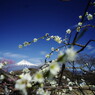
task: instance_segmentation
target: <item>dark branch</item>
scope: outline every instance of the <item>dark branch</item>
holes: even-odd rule
[[[61,74],[59,80],[59,84],[58,84],[60,87],[62,76],[63,76],[63,72],[65,68],[65,64],[63,64],[62,67],[60,74]]]
[[[78,53],[84,50],[86,47],[90,42],[95,41],[95,40],[89,40],[85,45],[84,47],[83,47],[79,50],[76,52]]]
[[[86,8],[85,9],[84,13],[82,17],[81,22],[83,22],[85,17],[85,15],[90,5],[91,0],[89,0]],[[73,46],[79,33],[78,31],[75,35],[73,42]]]

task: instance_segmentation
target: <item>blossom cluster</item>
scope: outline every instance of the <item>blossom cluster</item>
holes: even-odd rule
[[[28,95],[27,94],[26,88],[28,87],[29,89],[32,85],[31,86],[32,78],[30,74],[31,73],[25,73],[27,74],[22,73],[19,77],[21,78],[17,80],[15,86],[15,88],[22,91],[24,95]]]
[[[62,44],[62,38],[58,36],[52,36],[54,35],[50,36],[45,40],[48,41],[51,39],[54,39],[54,41],[60,44],[61,42]]]
[[[22,48],[23,46],[27,46],[31,44],[31,42],[28,42],[26,41],[22,44],[24,45],[19,45],[19,48]],[[38,39],[36,38],[34,38],[32,42],[37,42]]]
[[[50,95],[52,93],[50,91],[46,91],[42,88],[39,88],[37,91],[37,95]]]

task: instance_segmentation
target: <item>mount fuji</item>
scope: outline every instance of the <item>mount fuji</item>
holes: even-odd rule
[[[16,71],[23,70],[25,68],[32,68],[36,69],[39,68],[39,65],[34,64],[25,60],[23,60],[15,64],[10,64],[5,66],[4,69],[9,72],[12,71]]]
[[[19,65],[30,66],[38,66],[38,65],[30,63],[29,61],[23,60],[19,62],[15,65],[21,66]]]

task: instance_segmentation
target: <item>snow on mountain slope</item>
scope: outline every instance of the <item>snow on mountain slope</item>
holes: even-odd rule
[[[11,71],[15,71],[22,70],[25,68],[32,68],[36,69],[39,68],[39,65],[34,64],[29,62],[25,60],[23,60],[15,64],[10,64],[5,66],[4,69],[9,72]]]

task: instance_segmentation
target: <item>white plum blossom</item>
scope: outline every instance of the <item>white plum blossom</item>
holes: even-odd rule
[[[70,80],[71,79],[67,78],[67,81],[70,82]]]
[[[43,73],[40,71],[36,73],[33,78],[35,82],[39,82],[40,83],[44,82],[44,80]]]
[[[19,90],[27,89],[25,88],[27,87],[31,87],[32,85],[31,84],[32,78],[30,74],[31,73],[26,73],[28,74],[21,74],[23,75],[19,77],[21,77],[21,79],[19,79],[16,81],[15,88]]]
[[[76,57],[76,51],[72,48],[68,48],[66,51],[67,62],[68,61],[74,61]]]
[[[85,16],[89,15],[88,14],[88,12],[86,12]]]
[[[0,80],[2,80],[6,77],[4,75],[0,75]]]
[[[80,85],[82,87],[86,85],[86,82],[84,81],[78,85]]]
[[[25,84],[24,80],[20,79],[16,81],[15,88],[22,91],[23,93],[23,95],[27,95],[26,86],[26,82]]]
[[[26,41],[22,44],[25,46],[29,45],[29,42]]]
[[[74,83],[70,81],[69,80],[68,85],[73,85]]]
[[[49,36],[49,33],[46,33],[45,36]]]
[[[1,62],[0,64],[0,69],[4,66]]]
[[[67,34],[70,34],[71,32],[70,28],[69,30],[68,28],[66,31]]]
[[[49,37],[52,39],[55,37],[53,35]]]
[[[53,46],[51,49],[51,51],[54,51],[55,50]]]
[[[76,31],[79,32],[80,32],[81,28],[82,27],[77,27]]]
[[[61,43],[62,43],[61,37],[57,36],[54,36],[54,41],[55,41],[60,44]]]
[[[56,62],[57,60],[58,59],[54,59],[53,61],[52,59],[52,62]]]
[[[69,90],[72,91],[73,90],[71,86],[69,86]]]
[[[50,95],[52,93],[49,91],[45,91],[43,95]]]
[[[54,63],[51,63],[49,67],[50,69],[51,74],[55,75],[60,71],[60,67],[58,63],[56,62],[52,62]]]
[[[47,67],[43,68],[42,71],[43,73],[48,71],[50,69]]]
[[[84,64],[87,66],[90,64],[88,63]]]
[[[47,38],[46,41],[49,41],[50,39],[51,38]]]
[[[79,19],[82,19],[82,16],[80,14]]]
[[[57,82],[54,80],[52,81],[50,81],[51,86],[54,87],[58,86]]]
[[[66,79],[66,76],[61,77],[64,79]]]
[[[19,78],[23,78],[25,74],[23,73],[19,75]]]
[[[64,55],[64,53],[61,49],[61,52],[60,50],[58,55],[59,57],[63,55]]]
[[[8,72],[11,74],[14,74],[14,72],[12,71]]]
[[[84,79],[80,79],[84,82],[86,81]]]
[[[22,48],[24,46],[20,45],[19,44],[19,48]]]
[[[44,95],[44,91],[43,88],[39,88],[37,91],[37,94]]]
[[[82,22],[80,22],[79,21],[78,26],[82,26]]]
[[[93,15],[92,14],[88,14],[87,17],[88,20],[92,20],[93,19]]]
[[[44,91],[44,89],[43,88],[39,88],[37,91],[37,94],[40,95],[50,95],[51,92],[49,91]]]
[[[39,39],[35,38],[34,37],[33,42],[37,42],[37,40]]]
[[[22,81],[25,81],[22,79],[20,79],[16,81],[15,88],[19,90],[22,90],[26,88],[26,83]]]
[[[9,63],[6,61],[4,61],[3,64],[6,65]]]
[[[50,58],[50,54],[48,54],[44,57],[49,58]]]

